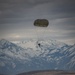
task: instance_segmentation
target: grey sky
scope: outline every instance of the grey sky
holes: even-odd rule
[[[49,38],[55,39],[61,41],[65,42],[66,43],[71,44],[75,43],[75,1],[73,0],[0,0],[0,39],[4,38],[10,40],[16,41],[17,40],[22,40],[26,38],[32,38],[36,37],[35,28],[33,24],[34,20],[38,19],[39,18],[44,18],[49,20],[49,25],[47,29],[46,30],[44,35],[45,35]],[[38,36],[42,35],[44,33],[40,31],[39,35]]]

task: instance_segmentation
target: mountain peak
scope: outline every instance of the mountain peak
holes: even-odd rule
[[[0,39],[6,41],[8,40],[5,39]]]
[[[9,42],[9,41],[5,39],[1,39],[0,42]]]
[[[5,39],[1,39],[0,41],[0,45],[10,44],[12,42],[9,42],[9,41]]]

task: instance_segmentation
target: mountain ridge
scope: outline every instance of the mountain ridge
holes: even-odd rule
[[[17,74],[19,73],[32,71],[39,70],[52,70],[50,69],[58,70],[74,70],[75,72],[75,45],[68,45],[64,43],[59,42],[50,40],[41,40],[37,42],[37,40],[27,40],[22,42],[22,44],[18,43],[17,45],[17,43],[15,44],[6,40],[1,40],[0,43],[0,73],[3,74],[3,73],[11,75],[9,74]],[[39,48],[38,43],[40,43],[40,47]]]

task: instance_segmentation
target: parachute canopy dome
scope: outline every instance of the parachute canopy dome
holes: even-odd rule
[[[46,27],[50,24],[49,23],[47,19],[36,19],[34,22],[34,26],[42,27]]]

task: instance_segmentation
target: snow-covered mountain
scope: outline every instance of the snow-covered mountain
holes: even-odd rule
[[[12,43],[6,40],[2,39],[1,41],[0,39],[0,73],[3,74],[16,74],[24,72],[39,70],[47,70],[51,69],[54,70],[52,69],[57,70],[55,69],[60,70],[74,70],[75,72],[75,45],[68,45],[64,43],[49,39],[45,40],[46,39],[41,39],[38,41],[35,39],[33,39],[21,41],[17,43]],[[38,45],[39,44],[41,45]]]

